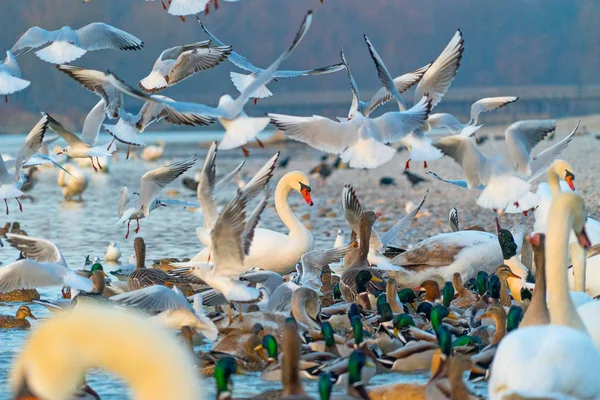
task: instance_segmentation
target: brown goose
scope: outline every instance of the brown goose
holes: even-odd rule
[[[546,300],[545,253],[545,234],[541,233],[528,237],[528,241],[531,245],[533,250],[536,269],[535,274],[536,285],[529,305],[520,325],[521,327],[539,325],[546,325],[550,323],[549,313]]]
[[[136,256],[136,267],[129,277],[127,283],[129,291],[141,289],[148,286],[156,285],[173,286],[174,283],[185,283],[178,278],[170,276],[162,270],[153,268],[146,268],[145,264],[146,256],[146,245],[142,237],[136,237],[134,241],[134,248]]]

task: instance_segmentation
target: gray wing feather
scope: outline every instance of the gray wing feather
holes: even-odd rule
[[[564,138],[564,139],[533,157],[530,164],[531,174],[528,181],[532,182],[547,171],[553,163],[568,146],[572,140],[579,126],[581,121],[579,120],[576,126],[571,133]]]
[[[426,200],[427,194],[426,194],[412,211],[405,216],[399,221],[390,229],[384,233],[380,234],[380,240],[384,248],[389,245],[392,244],[399,233],[409,228],[413,220]]]

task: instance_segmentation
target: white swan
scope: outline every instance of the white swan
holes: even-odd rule
[[[488,393],[490,400],[507,398],[511,395],[523,398],[596,399],[600,390],[600,371],[595,367],[600,361],[600,353],[591,339],[569,296],[566,273],[569,229],[573,229],[583,245],[589,245],[584,229],[585,216],[582,198],[573,194],[561,194],[553,202],[550,217],[546,249],[547,271],[547,284],[550,295],[549,304],[551,325],[533,326],[518,329],[510,333],[500,342],[492,367]]]
[[[165,399],[172,398],[192,400],[204,398],[202,379],[198,375],[191,356],[168,331],[131,310],[122,310],[94,304],[82,304],[72,312],[58,314],[42,324],[34,331],[13,364],[10,382],[12,392],[19,398],[33,398],[64,399],[71,398],[81,383],[86,371],[91,368],[101,368],[113,372],[129,384],[136,399]]]
[[[288,198],[292,190],[301,193],[306,203],[312,206],[311,191],[309,179],[305,174],[299,171],[292,171],[283,176],[280,180],[275,191],[275,208],[284,225],[290,230],[288,235],[268,229],[256,228],[250,251],[244,261],[244,265],[249,268],[257,267],[283,274],[291,272],[303,254],[313,249],[314,245],[314,239],[311,233],[293,213],[288,203]],[[209,256],[209,249],[205,248],[192,259],[193,262],[207,261]]]
[[[82,198],[82,194],[87,188],[89,183],[87,175],[79,168],[73,164],[68,164],[64,165],[64,170],[60,170],[58,174],[57,183],[61,190],[65,199],[69,200],[78,195],[81,202]]]

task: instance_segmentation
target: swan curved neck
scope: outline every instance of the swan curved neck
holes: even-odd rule
[[[293,213],[289,205],[288,201],[290,193],[293,189],[287,179],[281,179],[278,184],[275,191],[275,209],[281,220],[290,232],[290,236],[293,236],[294,234],[308,232],[307,228],[302,223]]]
[[[573,242],[569,246],[572,264],[573,264],[574,284],[574,290],[578,292],[586,292],[586,261],[587,257],[586,250],[581,247],[577,242]]]
[[[545,255],[543,249],[536,248],[534,251],[534,257],[536,269],[535,274],[535,280],[536,284],[533,293],[530,304],[520,324],[520,327],[538,325],[545,325],[550,323],[549,313],[546,301],[547,292],[546,288]]]
[[[550,210],[547,233],[545,254],[546,262],[546,283],[548,291],[548,304],[551,324],[568,326],[581,331],[587,334],[587,331],[570,297],[568,283],[567,274],[569,239],[569,235],[573,220],[573,215],[567,204],[566,195],[561,195],[554,199]]]
[[[559,176],[554,169],[555,168],[550,168],[547,173],[547,177],[549,186],[551,190],[552,196],[554,197],[561,192],[560,184],[559,180]]]

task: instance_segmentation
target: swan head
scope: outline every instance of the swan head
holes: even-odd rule
[[[579,195],[572,193],[563,193],[559,198],[555,200],[555,203],[564,202],[570,208],[572,220],[572,228],[576,236],[581,247],[587,249],[591,246],[591,242],[587,234],[585,225],[587,220],[587,215],[585,209],[584,200]]]
[[[309,206],[313,206],[313,203],[311,195],[311,188],[309,178],[303,173],[299,171],[293,171],[286,174],[281,180],[281,181],[285,182],[294,190],[298,191],[302,196],[305,201]]]
[[[559,177],[565,180],[569,186],[572,191],[575,191],[575,187],[573,181],[575,180],[575,176],[573,172],[573,167],[567,162],[563,160],[557,160],[552,164],[551,168]]]

